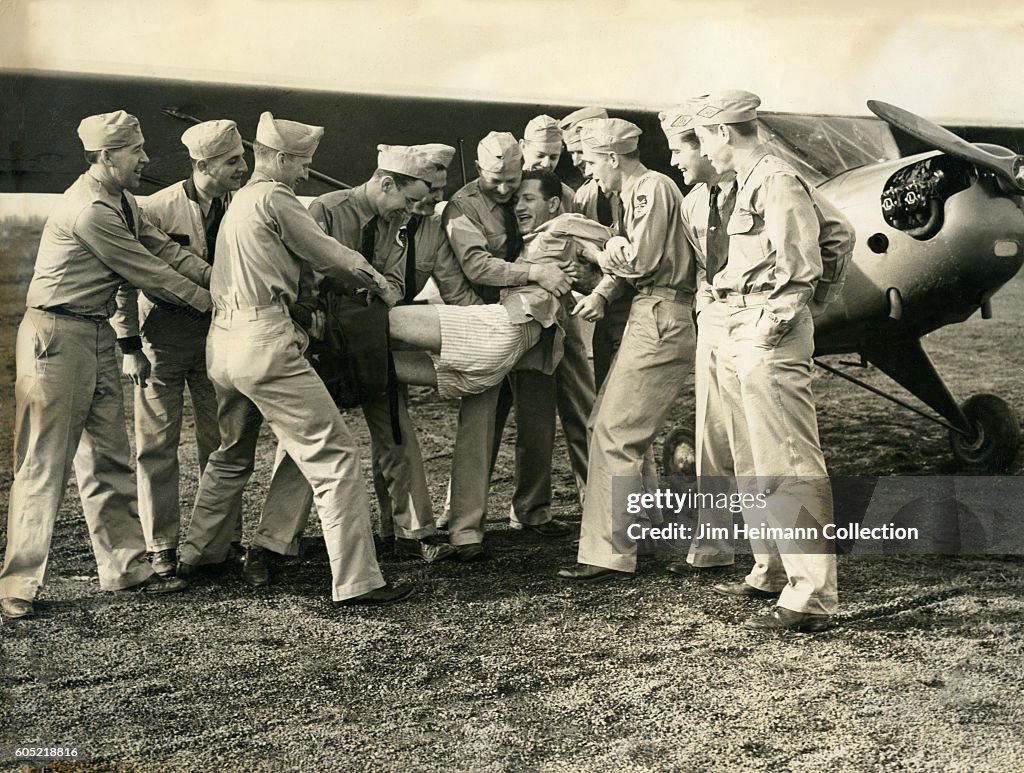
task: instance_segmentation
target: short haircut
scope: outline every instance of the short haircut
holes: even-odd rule
[[[727,125],[734,129],[740,137],[749,138],[757,135],[757,119],[753,120],[733,123]],[[715,132],[720,124],[708,124],[705,128],[710,131]]]
[[[543,196],[547,199],[556,198],[560,198],[562,193],[561,181],[552,170],[544,169],[535,169],[531,170],[524,170],[522,176],[522,181],[532,180],[536,180],[540,182],[540,189]]]
[[[386,176],[392,178],[395,182],[398,189],[403,189],[411,184],[422,181],[418,178],[384,169],[378,167],[373,174],[373,178],[379,179]],[[429,183],[425,183],[427,184],[429,188]]]
[[[258,161],[269,161],[276,157],[277,153],[282,152],[268,146],[256,140],[253,145],[254,158]]]

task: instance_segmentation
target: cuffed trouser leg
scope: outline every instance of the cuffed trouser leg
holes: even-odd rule
[[[819,536],[824,525],[832,523],[832,499],[819,439],[811,384],[813,344],[813,325],[809,311],[803,310],[776,346],[768,346],[758,338],[755,328],[763,307],[732,308],[727,324],[728,338],[720,344],[718,364],[722,391],[731,420],[742,427],[745,440],[732,433],[733,452],[738,482],[752,491],[769,492],[764,510],[750,509],[743,514],[749,526],[764,522],[779,528],[813,527]],[[826,539],[798,539],[783,545],[767,540],[754,544],[755,566],[746,581],[755,587],[783,591],[778,605],[799,612],[833,614],[838,610],[835,551]]]

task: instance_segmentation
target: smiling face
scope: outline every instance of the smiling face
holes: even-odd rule
[[[236,147],[225,153],[210,159],[206,159],[198,162],[197,167],[207,184],[207,188],[213,196],[220,196],[230,191],[236,191],[242,186],[248,167],[244,157],[244,149],[240,142]]]
[[[541,180],[529,179],[522,181],[517,193],[514,207],[520,233],[524,235],[531,232],[552,218],[559,208],[560,200],[557,196],[549,198],[543,193]]]
[[[149,162],[149,158],[144,149],[144,141],[133,145],[102,151],[110,177],[121,189],[132,191],[137,190],[141,184],[142,173]]]
[[[523,140],[520,144],[523,151],[525,170],[543,169],[552,170],[556,168],[561,156],[562,149],[561,144],[556,145],[549,145]]]
[[[512,199],[520,185],[522,177],[522,169],[504,170],[500,172],[481,172],[477,163],[479,174],[479,185],[481,192],[499,204],[506,203]]]
[[[378,201],[379,214],[386,218],[393,216],[401,212],[412,213],[414,209],[421,199],[428,195],[429,187],[425,181],[417,179],[412,180],[402,186],[391,175],[386,175],[381,178],[380,185],[381,195]]]
[[[693,133],[674,137],[669,141],[669,147],[672,153],[670,163],[682,173],[684,182],[688,187],[700,182],[708,182],[717,176],[714,167],[710,161],[702,155],[700,142]]]

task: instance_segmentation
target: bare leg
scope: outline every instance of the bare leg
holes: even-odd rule
[[[429,305],[413,305],[392,308],[389,313],[390,329],[390,337],[395,340],[418,350],[429,351],[439,355],[441,348],[441,331],[437,310]],[[410,383],[419,384],[424,383],[419,381],[406,381],[400,376],[400,380]],[[428,383],[432,384],[436,383],[436,379]]]
[[[436,387],[437,381],[433,362],[425,352],[393,351],[397,380],[402,383],[423,386],[432,386]]]

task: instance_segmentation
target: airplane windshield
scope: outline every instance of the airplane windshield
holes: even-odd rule
[[[759,131],[762,139],[772,153],[788,161],[812,183],[816,185],[844,171],[861,165],[900,158],[900,152],[888,125],[879,119],[850,117],[761,114]]]

